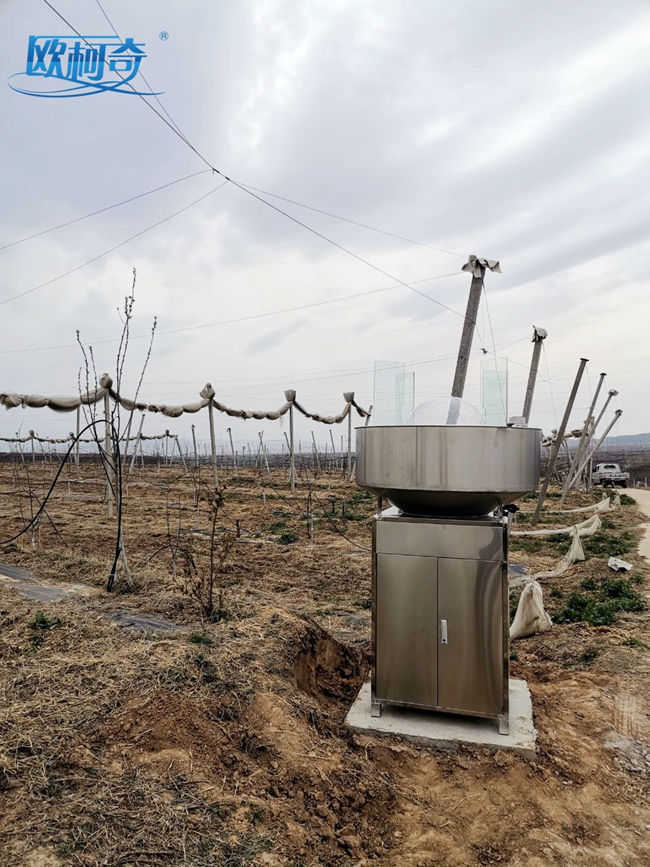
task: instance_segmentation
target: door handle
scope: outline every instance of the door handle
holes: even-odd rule
[[[441,629],[441,644],[446,645],[448,644],[448,622],[445,618],[440,621]]]

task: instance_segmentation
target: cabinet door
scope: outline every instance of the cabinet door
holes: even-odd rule
[[[438,564],[438,609],[439,625],[438,686],[440,707],[497,715],[503,710],[503,597],[501,563],[454,559],[439,559]],[[442,629],[446,620],[446,644],[442,643]]]
[[[376,584],[376,676],[376,699],[434,707],[437,703],[437,605],[436,594],[437,558],[386,554],[378,554],[377,559]]]

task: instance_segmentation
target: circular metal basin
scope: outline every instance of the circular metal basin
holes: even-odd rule
[[[359,486],[387,499],[405,514],[435,517],[475,517],[487,515],[499,506],[508,504],[537,489],[540,470],[540,443],[541,433],[540,429],[479,426],[393,426],[361,427],[356,430],[356,481]]]

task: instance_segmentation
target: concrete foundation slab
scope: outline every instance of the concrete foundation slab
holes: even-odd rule
[[[531,696],[526,681],[510,679],[510,734],[499,735],[497,720],[418,710],[386,705],[380,718],[371,717],[371,686],[369,682],[364,685],[347,716],[346,725],[355,732],[378,736],[396,736],[415,743],[448,749],[457,744],[468,744],[496,750],[501,749],[513,751],[527,758],[535,758],[536,732],[533,724]]]

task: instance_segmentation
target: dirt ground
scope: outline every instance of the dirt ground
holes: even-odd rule
[[[209,569],[211,522],[209,504],[200,500],[197,514],[194,473],[175,467],[139,467],[129,485],[124,517],[126,548],[136,587],[129,593],[119,573],[115,592],[104,591],[115,548],[115,520],[107,517],[98,465],[65,469],[38,530],[0,549],[0,561],[31,571],[40,581],[73,591],[65,598],[47,603],[26,598],[7,580],[0,586],[0,863],[9,867],[236,865],[437,867],[577,865],[646,867],[650,862],[650,616],[646,610],[621,611],[606,625],[566,621],[544,634],[512,643],[511,674],[529,681],[539,745],[536,761],[482,749],[428,750],[395,740],[356,736],[343,727],[345,714],[370,670],[370,534],[374,500],[333,474],[290,492],[284,471],[249,472],[225,479],[224,501],[215,521],[214,563],[225,552],[214,595],[223,594],[220,614],[207,617],[197,598]],[[5,540],[21,529],[44,496],[57,464],[0,464],[0,537]],[[607,552],[600,549],[560,578],[542,580],[550,616],[566,619],[575,592],[598,592],[608,579]],[[644,518],[632,503],[606,515],[605,545],[634,542],[624,558],[634,564],[634,591],[644,602],[649,593],[648,566],[636,550]],[[514,543],[510,561],[536,570],[556,563],[565,551],[561,542]],[[155,633],[134,630],[113,619],[116,614],[140,614],[171,622],[173,628]],[[567,508],[593,502],[601,496],[572,494]],[[561,526],[566,517],[549,513],[543,526]]]

